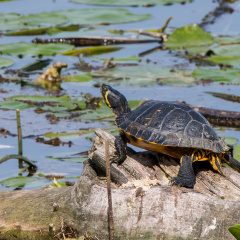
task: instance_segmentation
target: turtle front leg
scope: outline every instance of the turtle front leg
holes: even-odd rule
[[[172,184],[173,185],[178,185],[182,187],[184,187],[193,188],[196,181],[196,177],[192,166],[192,160],[191,156],[185,155],[180,159],[180,168],[178,174],[178,176],[170,180],[170,181]]]
[[[125,160],[127,156],[126,143],[126,142],[123,138],[122,136],[117,136],[115,140],[116,155],[113,156],[113,158],[111,158],[111,164],[113,163],[117,163],[117,166]]]

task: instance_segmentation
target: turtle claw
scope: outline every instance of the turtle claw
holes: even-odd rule
[[[187,179],[179,177],[175,177],[170,180],[170,184],[175,185],[177,185],[181,187],[193,188],[195,183],[195,181],[191,181],[190,179]]]
[[[121,162],[119,158],[117,157],[115,158],[111,158],[110,161],[110,166],[114,163],[118,164],[116,165],[119,166],[120,162]]]

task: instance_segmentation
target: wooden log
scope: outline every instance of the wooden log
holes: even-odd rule
[[[229,168],[223,167],[226,177],[220,175],[212,170],[210,165],[205,162],[193,163],[197,178],[194,189],[183,188],[169,185],[169,180],[178,174],[179,161],[166,156],[149,152],[136,152],[128,150],[128,156],[125,162],[117,168],[115,164],[111,164],[111,177],[114,181],[111,186],[115,234],[115,239],[151,239],[155,240],[164,239],[170,240],[177,239],[207,239],[227,240],[234,239],[227,229],[231,226],[239,223],[240,215],[239,211],[240,205],[240,174]],[[31,237],[41,233],[49,237],[49,225],[54,227],[60,229],[63,221],[80,233],[88,232],[90,236],[95,236],[99,239],[108,239],[107,207],[107,189],[106,178],[103,164],[105,153],[104,140],[108,138],[110,145],[110,155],[114,153],[113,143],[114,137],[98,128],[96,132],[97,136],[93,145],[89,152],[89,159],[84,164],[84,168],[81,177],[73,187],[57,188],[50,187],[37,190],[11,191],[0,192],[0,237],[12,234],[13,230],[27,234]],[[59,205],[59,209],[54,208],[55,204]]]

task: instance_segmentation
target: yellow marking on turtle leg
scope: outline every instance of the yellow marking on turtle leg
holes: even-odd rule
[[[224,174],[222,169],[221,160],[217,154],[211,154],[210,158],[209,160],[214,170],[218,171],[221,175],[225,175]]]
[[[192,160],[192,162],[201,161],[207,161],[208,159],[206,151],[200,150],[194,150],[191,156]]]

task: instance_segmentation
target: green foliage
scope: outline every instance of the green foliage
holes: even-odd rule
[[[1,182],[2,185],[8,187],[23,187],[28,183],[38,180],[38,178],[30,177],[20,176],[18,177],[14,177],[3,180]]]
[[[192,74],[194,78],[199,79],[197,80],[206,79],[210,79],[219,82],[239,83],[240,83],[240,69],[236,68],[229,68],[219,69],[213,68],[215,69],[197,68],[199,69],[194,70]]]
[[[86,25],[106,23],[121,23],[138,21],[148,19],[152,16],[149,14],[135,15],[130,13],[127,9],[99,9],[95,8],[93,9],[82,9],[63,11],[41,12],[43,13],[25,15],[14,13],[4,14],[0,14],[0,27],[1,31],[8,31],[6,30],[15,31],[24,30],[36,28],[41,28],[43,32],[48,30],[46,28],[62,25]],[[27,33],[25,31],[24,35]]]
[[[209,59],[210,60],[217,64],[227,64],[235,66],[240,66],[240,57],[239,53],[240,49],[240,44],[234,44],[230,45],[225,45],[214,47],[213,50],[216,55],[211,56]]]
[[[0,57],[0,68],[4,68],[5,67],[11,66],[14,62],[13,60],[6,58],[4,58]]]
[[[235,146],[233,152],[233,157],[240,162],[240,144],[239,144]]]
[[[213,38],[210,33],[208,33],[203,30],[196,24],[192,24],[180,28],[174,31],[168,38],[166,43],[165,44],[166,47],[174,49],[185,48],[200,46],[204,46],[213,44],[214,42]]]
[[[194,82],[194,78],[191,76],[190,71],[179,70],[179,69],[172,70],[169,68],[161,68],[155,65],[141,65],[137,66],[133,66],[117,67],[110,69],[106,71],[100,71],[93,74],[95,76],[101,77],[105,80],[111,80],[112,83],[114,79],[118,79],[118,84],[130,86],[153,86],[158,82],[161,84],[178,85],[187,84],[191,84]],[[120,83],[119,78],[123,78]]]
[[[0,52],[2,52],[2,54],[7,54],[19,56],[17,55],[25,56],[27,55],[32,56],[37,56],[41,55],[48,56],[52,56],[58,53],[62,53],[66,51],[69,51],[75,48],[72,45],[61,43],[40,44],[32,43],[18,42],[20,43],[15,43],[0,45]]]
[[[225,137],[224,140],[227,145],[235,145],[238,141],[238,139],[233,137]]]
[[[87,82],[92,80],[92,76],[91,73],[85,73],[87,74],[75,75],[69,75],[61,76],[61,77],[64,82]]]
[[[94,47],[90,47],[86,48],[76,49],[62,53],[62,55],[73,56],[80,56],[78,55],[82,54],[86,56],[97,55],[105,53],[108,53],[120,50],[121,48],[121,47],[103,46],[98,46]]]
[[[239,224],[234,226],[233,226],[228,229],[234,237],[238,240],[240,240],[240,225]]]
[[[18,110],[22,110],[35,106],[32,104],[30,104],[19,101],[0,101],[0,109],[13,110],[20,109]]]

